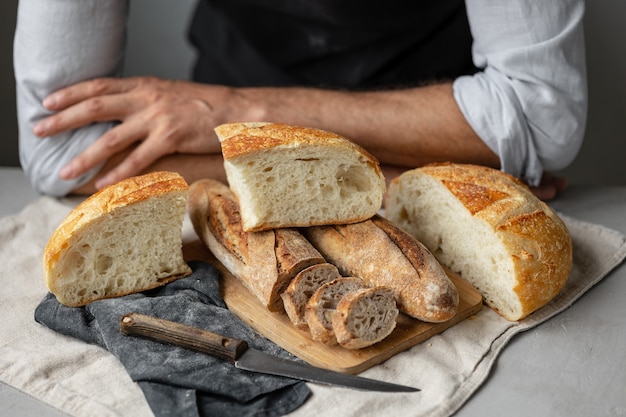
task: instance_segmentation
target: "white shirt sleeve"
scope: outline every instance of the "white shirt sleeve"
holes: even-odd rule
[[[14,67],[15,71],[21,165],[34,188],[42,193],[58,196],[66,195],[74,188],[92,178],[101,167],[97,167],[79,178],[68,182],[60,179],[59,172],[62,167],[79,154],[111,127],[112,123],[98,123],[47,138],[38,138],[32,132],[33,124],[51,114],[42,105],[42,100],[55,90],[92,78],[119,75],[122,67],[125,42],[128,0],[20,0],[14,42]]]
[[[584,0],[537,1],[529,0],[466,0],[467,13],[474,42],[472,52],[475,65],[483,70],[472,76],[459,77],[454,83],[455,98],[468,122],[485,143],[499,156],[503,170],[527,181],[532,185],[537,185],[544,170],[558,170],[568,165],[577,155],[583,140],[587,113],[587,87],[583,28]]]

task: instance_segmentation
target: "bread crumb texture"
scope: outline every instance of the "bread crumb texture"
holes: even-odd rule
[[[187,183],[176,173],[158,172],[128,179],[108,187],[91,196],[73,210],[59,226],[50,239],[44,251],[44,276],[46,285],[62,304],[73,306],[79,306],[99,299],[119,296],[154,288],[191,273],[189,266],[184,262],[182,254],[182,224],[186,209]]]
[[[494,169],[472,165],[450,164],[431,164],[405,173],[391,182],[386,204],[386,217],[420,240],[443,265],[458,273],[481,292],[487,305],[509,320],[514,321],[522,319],[553,299],[565,285],[572,266],[572,247],[571,238],[565,225],[555,212],[532,194],[528,187],[512,176]]]

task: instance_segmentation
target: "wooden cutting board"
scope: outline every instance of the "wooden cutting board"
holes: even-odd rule
[[[183,249],[186,260],[202,260],[210,263],[220,270],[222,277],[222,296],[229,309],[243,321],[264,336],[306,362],[312,365],[345,373],[356,374],[383,362],[396,354],[424,341],[479,312],[482,307],[482,295],[472,286],[452,271],[446,271],[459,290],[460,302],[456,315],[451,319],[443,323],[428,323],[417,320],[403,314],[399,315],[397,325],[392,334],[379,343],[367,348],[355,350],[346,349],[339,346],[329,346],[313,340],[308,332],[297,329],[291,322],[285,313],[273,313],[266,309],[212,254],[199,240],[185,245]]]

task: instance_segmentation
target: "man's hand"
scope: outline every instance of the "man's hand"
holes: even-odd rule
[[[34,125],[34,133],[41,137],[51,136],[65,131],[82,127],[96,122],[119,121],[118,125],[110,130],[61,170],[61,177],[67,179],[76,177],[116,155],[128,151],[127,156],[96,183],[98,188],[139,173],[165,155],[177,153],[210,155],[220,153],[220,145],[213,131],[215,126],[224,122],[228,114],[226,108],[234,95],[232,90],[225,87],[209,86],[180,81],[172,81],[146,77],[124,79],[102,78],[76,84],[55,92],[46,98],[43,103],[46,108],[58,112]],[[208,89],[212,102],[202,98],[200,91],[205,92],[205,98]]]

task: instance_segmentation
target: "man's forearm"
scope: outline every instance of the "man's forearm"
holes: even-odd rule
[[[358,143],[379,159],[381,163],[412,167],[435,161],[450,161],[481,164],[494,167],[499,167],[499,157],[486,146],[471,128],[461,113],[453,97],[450,82],[403,90],[364,92],[350,92],[300,88],[260,88],[240,90],[241,94],[261,107],[253,106],[252,116],[258,120],[282,122],[326,129],[343,135]]]

